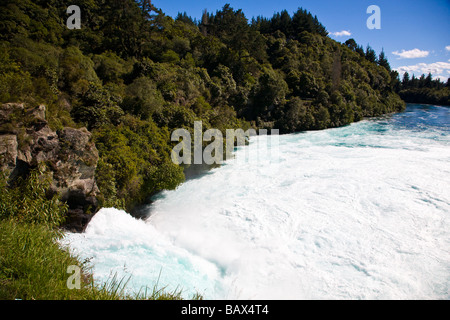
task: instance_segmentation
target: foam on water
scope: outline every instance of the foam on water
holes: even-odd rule
[[[279,157],[263,156],[258,164],[238,160],[245,155],[261,153],[261,142],[268,137],[254,137],[250,145],[237,150],[235,159],[199,178],[187,181],[174,191],[166,191],[150,206],[148,220],[136,220],[124,212],[114,209],[104,209],[95,215],[84,234],[67,234],[64,242],[84,258],[91,258],[95,277],[99,282],[104,281],[113,273],[132,275],[129,287],[136,290],[145,285],[152,287],[160,276],[158,285],[183,288],[185,298],[197,292],[211,299],[418,299],[427,298],[448,299],[450,278],[450,165],[450,113],[448,108],[410,105],[405,113],[373,120],[364,121],[342,128],[279,136]]]

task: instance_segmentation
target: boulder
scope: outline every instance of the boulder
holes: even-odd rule
[[[44,105],[29,109],[22,104],[14,103],[0,105],[0,170],[9,172],[9,180],[12,181],[25,174],[31,169],[36,167],[41,163],[45,163],[50,170],[52,177],[51,194],[58,193],[63,201],[70,205],[66,227],[73,231],[82,231],[90,220],[90,212],[95,212],[97,208],[97,196],[99,191],[95,181],[95,172],[99,156],[94,143],[91,138],[91,134],[86,128],[76,129],[67,127],[57,132],[52,130],[48,125],[45,114],[46,110]]]

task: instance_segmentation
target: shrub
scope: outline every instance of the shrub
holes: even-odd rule
[[[61,202],[57,194],[55,194],[51,197],[47,196],[51,183],[51,179],[50,175],[46,173],[44,167],[31,171],[27,178],[19,178],[15,186],[11,187],[7,186],[6,180],[4,174],[1,179],[0,186],[2,193],[0,200],[0,215],[1,219],[10,218],[26,223],[42,224],[51,228],[58,227],[64,220],[68,208],[66,204]]]

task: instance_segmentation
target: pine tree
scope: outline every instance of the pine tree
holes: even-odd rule
[[[153,15],[151,15],[151,11],[153,11],[157,12],[157,10],[155,6],[151,3],[151,0],[141,0],[137,2],[139,3],[138,4],[141,9],[143,17],[148,20],[152,20],[153,19]]]
[[[433,86],[433,84],[431,72],[430,72],[426,78],[425,78],[424,82],[424,86],[427,88],[432,88]]]
[[[405,89],[410,85],[410,81],[409,74],[408,72],[405,72],[403,76],[402,83],[402,88]]]
[[[200,28],[201,32],[204,35],[202,36],[207,36],[208,31],[207,33],[208,22],[209,18],[208,17],[207,9],[204,9],[202,16]]]
[[[419,79],[418,82],[418,86],[419,88],[423,88],[425,85],[425,76],[426,75],[422,74]]]
[[[384,48],[383,48],[378,58],[378,65],[379,65],[385,68],[386,70],[391,71],[391,68],[389,63],[386,57],[384,52]]]
[[[413,75],[409,83],[410,83],[409,86],[413,88],[417,88],[419,85],[419,79],[416,78],[414,74]]]
[[[377,58],[375,50],[374,50],[369,46],[371,45],[367,45],[365,56],[368,61],[372,62],[376,62]]]

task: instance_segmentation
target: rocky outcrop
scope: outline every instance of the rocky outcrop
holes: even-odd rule
[[[14,181],[17,177],[25,175],[30,169],[37,167],[39,163],[46,163],[52,174],[51,192],[60,194],[62,200],[69,204],[69,210],[66,228],[75,231],[82,231],[91,218],[90,212],[95,212],[97,205],[96,197],[99,191],[95,182],[95,174],[98,158],[98,152],[89,132],[85,129],[64,128],[58,131],[53,131],[48,125],[45,114],[45,106],[41,105],[35,108],[26,108],[24,104],[11,103],[0,105],[0,170],[9,172],[9,180]]]

